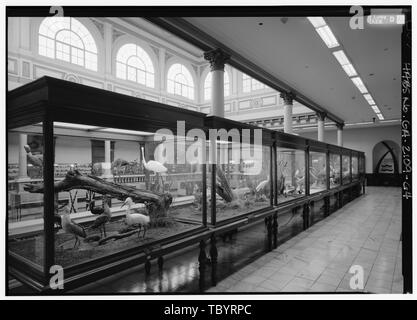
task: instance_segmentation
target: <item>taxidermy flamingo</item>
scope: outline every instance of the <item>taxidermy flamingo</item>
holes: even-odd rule
[[[75,241],[73,249],[76,245],[80,243],[79,237],[86,238],[86,233],[83,227],[72,221],[70,217],[70,210],[69,206],[65,206],[64,208],[64,212],[61,218],[62,227],[65,232],[71,234],[75,235]]]
[[[168,169],[163,165],[160,162],[153,160],[146,161],[144,154],[144,147],[141,147],[142,158],[143,164],[146,170],[154,172],[155,174],[161,178],[162,184],[164,183],[160,174],[163,173],[167,172]]]
[[[29,145],[24,145],[24,148],[27,154],[28,160],[28,162],[34,166],[38,167],[42,167],[43,165],[43,155],[33,155],[31,151],[31,149]]]
[[[142,214],[138,213],[132,213],[131,207],[134,203],[132,199],[128,196],[121,207],[121,208],[126,205],[127,206],[126,213],[126,219],[125,221],[128,226],[138,226],[139,228],[138,237],[143,226],[144,233],[143,231],[143,239],[145,236],[145,232],[146,234],[147,227],[150,222],[150,217],[147,215]]]
[[[106,237],[106,232],[105,225],[111,220],[111,216],[112,216],[110,208],[108,204],[108,199],[105,197],[103,200],[103,213],[102,213],[96,218],[94,222],[89,228],[90,229],[99,229],[100,231],[101,236],[102,236]]]

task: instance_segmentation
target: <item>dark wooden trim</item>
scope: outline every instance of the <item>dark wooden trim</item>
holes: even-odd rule
[[[45,190],[43,194],[44,214],[44,237],[45,235],[44,244],[44,271],[45,279],[49,279],[50,273],[49,274],[50,267],[55,264],[55,245],[54,216],[55,207],[54,200],[55,193],[54,188],[54,165],[55,161],[54,152],[55,154],[54,146],[53,121],[49,113],[47,111],[47,115],[44,120],[43,125],[44,152],[43,163],[43,170]]]

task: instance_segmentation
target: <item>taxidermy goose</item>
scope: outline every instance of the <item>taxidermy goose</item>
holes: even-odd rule
[[[33,155],[31,151],[31,149],[29,145],[24,145],[24,148],[27,154],[28,162],[34,166],[38,167],[42,167],[43,165],[43,155]]]
[[[74,245],[74,249],[78,241],[78,243],[80,243],[79,237],[85,238],[87,236],[85,231],[83,227],[72,221],[70,217],[70,208],[67,206],[65,206],[63,215],[61,217],[62,229],[67,233],[73,234],[75,237],[75,241]]]
[[[126,219],[125,221],[128,226],[139,226],[138,238],[142,228],[142,226],[144,231],[143,234],[143,239],[145,236],[145,232],[146,234],[147,227],[150,221],[150,217],[146,215],[139,213],[132,213],[131,208],[131,207],[134,203],[132,199],[129,196],[125,201],[121,207],[121,208],[126,205],[127,206],[126,213]]]

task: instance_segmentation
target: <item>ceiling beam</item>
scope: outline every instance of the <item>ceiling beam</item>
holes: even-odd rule
[[[291,92],[295,94],[295,100],[316,112],[322,113],[326,113],[327,118],[335,122],[341,124],[345,122],[340,118],[319,105],[304,95],[300,92],[283,81],[275,77],[246,58],[209,35],[182,18],[146,17],[146,19],[168,31],[194,45],[204,51],[208,51],[213,49],[220,48],[231,56],[228,64],[254,78],[268,86],[280,92]]]

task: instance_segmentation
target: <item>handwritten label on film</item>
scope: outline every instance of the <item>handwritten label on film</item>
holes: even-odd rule
[[[402,187],[403,189],[403,196],[406,200],[412,197],[411,188],[412,161],[411,158],[411,89],[411,63],[407,62],[403,63],[401,80],[402,92],[402,120],[401,124],[402,154],[402,170],[404,179]]]

